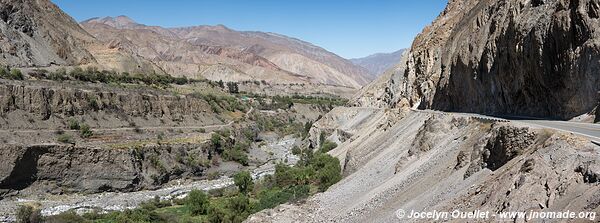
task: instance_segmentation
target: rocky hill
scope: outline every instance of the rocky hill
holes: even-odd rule
[[[353,63],[366,69],[375,77],[376,77],[384,73],[384,72],[398,64],[401,58],[401,56],[405,49],[401,49],[391,53],[378,53],[361,58],[350,59]]]
[[[340,57],[321,48],[300,40],[273,33],[253,32],[242,32],[233,30],[221,25],[215,26],[199,26],[179,28],[166,28],[139,24],[124,16],[117,17],[95,18],[82,22],[82,26],[94,36],[113,47],[129,51],[153,62],[169,73],[176,75],[195,76],[200,75],[213,80],[227,80],[234,81],[254,79],[295,83],[320,83],[358,88],[367,83],[372,79],[368,71]]]
[[[100,42],[88,33],[75,21],[54,4],[47,0],[29,0],[25,1],[3,0],[0,6],[0,65],[15,67],[47,67],[55,65],[60,66],[77,66],[82,65],[93,66],[105,69],[112,69],[131,72],[151,72],[164,73],[161,69],[150,62],[134,54],[110,46]]]
[[[400,104],[423,108],[494,114],[504,114],[567,119],[592,111],[597,104],[597,93],[600,89],[600,81],[599,68],[600,64],[599,7],[598,1],[590,0],[565,1],[561,0],[545,1],[457,1],[450,1],[446,8],[435,21],[416,37],[406,60],[405,69],[396,70],[398,78],[392,85],[396,86],[386,96],[362,99],[364,101],[391,100],[385,103],[392,105]]]
[[[61,65],[76,65],[90,63],[95,61],[94,57],[85,49],[85,45],[94,41],[94,38],[85,31],[69,16],[64,13],[55,5],[48,1],[34,1],[2,0],[0,6],[0,64],[22,67],[29,66],[47,66],[52,64]]]

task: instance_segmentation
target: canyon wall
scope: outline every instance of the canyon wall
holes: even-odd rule
[[[404,65],[406,69],[395,69],[395,73],[381,78],[397,77],[388,97],[381,98],[398,98],[391,105],[396,106],[399,101],[406,100],[401,105],[430,109],[450,111],[472,112],[499,115],[517,115],[552,118],[567,119],[589,112],[597,105],[597,93],[600,89],[600,33],[599,12],[600,4],[598,0],[560,0],[530,1],[526,0],[490,1],[453,0],[449,2],[446,8],[435,21],[416,37]]]

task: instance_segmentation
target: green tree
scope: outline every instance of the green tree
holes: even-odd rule
[[[250,203],[249,199],[246,195],[242,194],[238,194],[238,195],[228,200],[228,207],[232,212],[233,213],[230,217],[231,222],[237,223],[238,222],[243,222],[249,215],[250,207]]]
[[[217,148],[221,147],[221,135],[217,134],[218,133],[213,133],[211,137],[211,142],[214,147]]]
[[[310,166],[316,171],[317,171],[316,176],[319,182],[319,187],[320,191],[324,191],[328,189],[332,185],[338,182],[342,178],[341,173],[341,167],[338,159],[324,153],[320,153],[315,155],[311,162]]]
[[[218,204],[214,203],[215,204],[211,203],[208,210],[208,214],[207,218],[208,222],[215,223],[219,223],[226,222],[226,221],[229,217],[231,215],[226,208],[222,207]]]
[[[253,190],[254,184],[251,176],[249,172],[247,171],[243,171],[236,173],[234,176],[234,182],[237,187],[242,194],[246,194],[251,191]]]
[[[197,190],[192,190],[187,196],[185,203],[192,215],[202,215],[207,213],[208,212],[209,204],[209,199],[207,195],[203,191]]]
[[[228,82],[227,85],[229,93],[239,93],[239,87],[237,83],[233,82]]]

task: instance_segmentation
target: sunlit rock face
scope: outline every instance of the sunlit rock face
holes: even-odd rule
[[[392,103],[383,103],[392,106],[404,105],[452,111],[474,112],[492,114],[505,114],[568,119],[591,111],[597,104],[597,93],[600,89],[600,67],[599,0],[556,0],[538,1],[520,0],[498,1],[457,1],[450,1],[447,7],[433,23],[417,36],[406,59],[405,69],[396,69],[397,75],[387,75],[395,78],[393,85],[381,100],[394,99]],[[397,103],[405,99],[409,103]]]

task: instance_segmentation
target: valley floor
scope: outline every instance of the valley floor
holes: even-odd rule
[[[41,205],[41,211],[42,215],[47,216],[59,214],[70,210],[74,210],[79,213],[83,213],[93,211],[105,212],[110,211],[120,211],[135,208],[144,202],[146,202],[158,196],[162,200],[170,200],[185,197],[192,189],[207,191],[234,186],[233,178],[227,176],[223,176],[219,178],[212,180],[207,179],[194,181],[188,180],[177,180],[166,185],[162,188],[157,190],[148,190],[133,192],[108,192],[93,194],[48,195],[43,198],[32,196],[24,196],[5,199],[0,201],[0,217],[0,222],[11,221],[16,220],[12,217],[16,212],[19,205],[35,202]],[[287,160],[288,165],[294,165],[299,158],[291,153],[292,146],[296,143],[298,139],[291,135],[278,140],[274,141],[256,149],[266,153],[269,152],[273,154],[273,158],[261,165],[254,168],[251,172],[253,179],[259,179],[267,175],[272,175],[275,171],[275,164]]]

